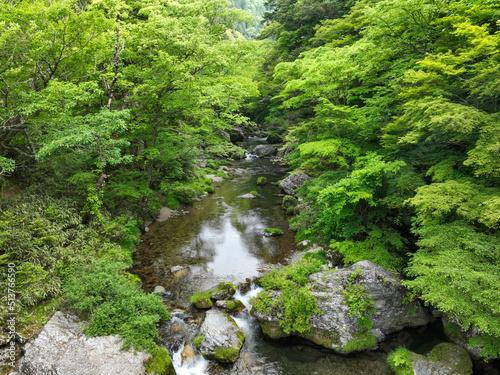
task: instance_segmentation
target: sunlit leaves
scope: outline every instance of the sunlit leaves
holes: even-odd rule
[[[441,225],[429,225],[416,230],[421,238],[418,243],[422,248],[413,256],[408,271],[415,279],[404,282],[425,300],[441,310],[449,313],[458,318],[461,324],[467,327],[471,324],[488,334],[500,336],[500,322],[498,318],[500,312],[500,308],[498,303],[500,286],[500,240],[497,235],[489,235],[475,231],[474,227],[462,221],[456,221],[449,224]]]

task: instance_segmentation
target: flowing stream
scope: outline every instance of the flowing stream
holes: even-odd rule
[[[342,356],[298,339],[275,341],[268,340],[263,337],[257,321],[249,315],[250,299],[260,290],[250,282],[273,264],[285,263],[295,250],[294,234],[288,230],[288,222],[281,209],[280,189],[275,186],[276,182],[284,177],[286,170],[264,158],[248,157],[235,163],[230,167],[234,176],[228,181],[213,184],[215,192],[190,206],[180,215],[153,226],[151,231],[143,237],[143,241],[135,254],[133,271],[145,281],[145,290],[150,291],[157,285],[165,286],[167,300],[173,309],[173,318],[159,330],[163,344],[169,349],[178,375],[220,374],[308,375],[393,374],[386,362],[387,352],[403,344],[415,352],[424,353],[439,342],[445,341],[439,321],[420,329],[406,330],[390,336],[379,350]],[[247,309],[235,316],[236,323],[247,335],[238,361],[232,365],[221,365],[205,360],[200,354],[183,361],[181,355],[186,345],[192,345],[203,314],[192,310],[189,299],[195,292],[208,290],[222,281],[231,282],[240,287],[235,298],[246,304]],[[278,237],[264,237],[263,230],[268,227],[283,229],[283,235]],[[243,199],[238,197],[253,190],[258,192],[257,199]],[[268,182],[265,186],[256,186],[257,177],[266,177]],[[263,141],[256,139],[246,143],[247,147]],[[180,273],[172,272],[175,266],[185,267]]]

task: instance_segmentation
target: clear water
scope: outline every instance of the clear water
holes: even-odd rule
[[[209,374],[242,375],[258,374],[271,375],[348,375],[361,374],[372,375],[393,374],[386,362],[387,353],[402,345],[423,354],[439,342],[445,341],[439,321],[421,329],[408,330],[392,335],[381,346],[381,350],[342,356],[299,339],[273,341],[263,338],[257,321],[248,314],[248,309],[235,317],[238,324],[247,334],[239,359],[234,365],[221,365],[207,361],[200,354],[182,363],[181,353],[185,346],[192,344],[203,314],[192,311],[189,300],[194,292],[209,290],[223,280],[237,284],[246,282],[259,275],[272,264],[285,263],[292,253],[295,245],[294,234],[288,230],[288,222],[281,209],[280,189],[275,186],[276,182],[284,177],[286,170],[264,158],[249,157],[233,164],[234,177],[227,181],[213,184],[216,192],[185,209],[186,213],[159,224],[153,225],[136,252],[132,272],[138,274],[145,283],[145,290],[150,291],[157,285],[165,286],[169,294],[168,301],[174,310],[174,317],[162,327],[160,334],[164,345],[169,348],[178,375],[196,375]],[[258,290],[255,286],[245,294],[237,293],[236,297],[242,301],[250,308],[249,298],[257,294]],[[268,227],[280,228],[285,233],[278,237],[264,237],[263,230]],[[186,275],[175,277],[169,269],[177,265],[190,267]],[[250,200],[238,197],[255,189],[259,194],[257,198]],[[257,177],[267,177],[268,183],[263,187],[256,185]]]

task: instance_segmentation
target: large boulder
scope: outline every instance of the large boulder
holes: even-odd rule
[[[245,333],[240,330],[233,318],[228,315],[216,310],[209,310],[206,314],[198,335],[195,341],[195,345],[201,353],[206,359],[215,360],[222,363],[232,363],[236,361],[238,357],[245,338]]]
[[[358,350],[376,348],[377,344],[385,339],[387,334],[401,330],[406,327],[411,327],[425,325],[429,320],[422,308],[417,302],[406,302],[407,289],[401,284],[400,278],[383,268],[368,261],[361,261],[351,266],[337,271],[328,269],[309,275],[308,287],[315,298],[320,312],[311,315],[309,332],[301,333],[294,332],[290,334],[300,336],[321,345],[341,353],[347,353]],[[355,290],[361,290],[373,299],[374,314],[368,315],[373,324],[370,331],[366,332],[358,323],[357,315],[352,313],[346,297],[350,291]],[[278,306],[269,311],[265,312],[253,308],[251,312],[259,321],[264,333],[271,338],[282,338],[288,336],[280,327],[279,320],[283,313]],[[271,291],[272,300],[279,298],[281,291]],[[351,288],[355,284],[361,287]]]
[[[252,153],[258,156],[269,156],[275,154],[277,150],[275,146],[268,144],[261,144],[263,145],[258,145],[253,149]]]
[[[400,348],[389,355],[388,360],[391,366],[397,374],[406,374],[410,373],[416,375],[472,375],[473,364],[467,352],[457,345],[450,343],[440,343],[433,348],[427,356],[414,353],[405,348]]]
[[[147,353],[141,351],[134,353],[133,349],[126,351],[121,350],[124,341],[119,336],[87,337],[82,333],[83,325],[76,317],[57,311],[45,326],[33,343],[27,344],[25,354],[20,363],[19,374],[24,375],[44,375],[48,374],[67,375],[95,374],[118,375],[134,375],[145,374],[144,361],[150,357]]]
[[[304,173],[299,173],[301,172],[298,173],[294,173],[290,175],[279,183],[279,187],[284,190],[285,193],[289,195],[293,195],[297,189],[303,185],[307,180],[313,179]]]

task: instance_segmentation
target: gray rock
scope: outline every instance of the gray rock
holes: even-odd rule
[[[241,195],[240,194],[239,198],[246,199],[254,199],[258,196],[256,196],[252,194],[249,193]]]
[[[285,193],[289,195],[293,195],[297,189],[303,185],[307,180],[313,179],[304,173],[298,172],[300,173],[294,173],[290,175],[279,183],[279,187],[284,190]]]
[[[208,310],[200,329],[198,337],[202,338],[200,343],[195,340],[196,345],[203,356],[207,359],[213,359],[222,363],[232,363],[236,361],[238,357],[245,338],[245,333],[240,330],[233,318],[228,315],[216,310]]]
[[[155,286],[153,293],[155,294],[159,294],[161,295],[165,293],[166,291],[166,289],[162,286],[159,285]]]
[[[370,316],[373,323],[372,329],[369,333],[375,337],[377,343],[383,341],[387,334],[401,330],[406,327],[425,325],[429,321],[421,306],[416,302],[408,304],[403,303],[407,290],[402,286],[399,278],[383,268],[368,261],[361,261],[351,266],[336,271],[329,269],[320,271],[309,276],[308,287],[317,300],[320,313],[312,314],[310,321],[311,328],[308,332],[300,334],[292,333],[305,338],[318,344],[342,353],[347,353],[355,350],[368,349],[367,347],[353,349],[352,343],[357,341],[362,331],[358,324],[356,316],[349,316],[349,307],[345,304],[343,293],[352,282],[348,279],[359,266],[363,273],[357,277],[354,282],[364,287],[365,292],[372,296],[374,302],[375,314]],[[265,334],[272,338],[280,338],[288,336],[278,325],[280,310],[276,309],[267,314],[254,309],[250,312],[258,319]],[[274,300],[280,296],[280,291],[274,291],[270,293]]]
[[[275,146],[268,144],[261,144],[263,145],[258,145],[253,149],[252,153],[259,156],[269,156],[275,154],[277,150]]]
[[[413,375],[471,375],[473,364],[467,352],[457,345],[449,343],[442,343],[435,346],[431,351],[428,357],[412,353],[412,359]]]
[[[133,349],[126,351],[121,350],[123,339],[117,336],[108,336],[87,338],[82,332],[83,324],[79,322],[76,317],[57,311],[49,321],[31,345],[27,348],[24,356],[21,360],[19,369],[20,375],[76,375],[91,374],[122,375],[137,375],[145,373],[144,361],[150,357],[143,351],[135,353]]]

